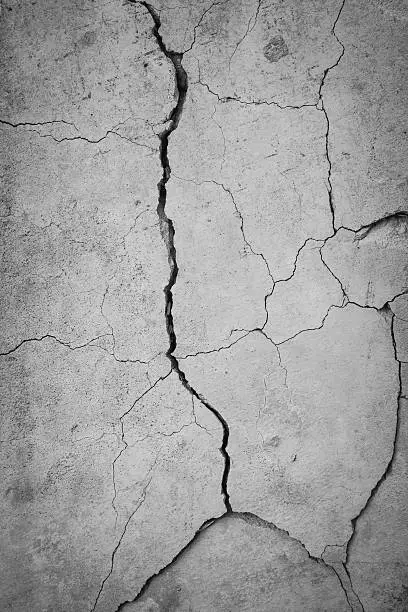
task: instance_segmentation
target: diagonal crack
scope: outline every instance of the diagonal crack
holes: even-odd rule
[[[229,59],[229,73],[231,69],[231,64],[232,60],[238,49],[245,39],[252,31],[255,28],[258,18],[262,2],[262,0],[257,0],[257,6],[255,12],[251,16],[249,20],[244,34],[236,44],[232,54]]]
[[[198,22],[194,25],[193,30],[193,40],[191,44],[188,48],[183,51],[183,54],[186,54],[192,50],[196,43],[197,33],[198,27],[199,29],[203,21],[206,16],[213,8],[213,7],[225,4],[230,1],[228,0],[222,0],[219,2],[213,1],[209,7],[203,12]],[[142,4],[144,4],[143,1]]]
[[[329,237],[329,238],[333,237],[341,229],[353,232],[356,236],[356,240],[360,241],[367,237],[371,231],[382,227],[393,220],[407,218],[408,216],[408,211],[404,210],[398,210],[394,212],[386,215],[382,217],[378,218],[371,222],[361,226],[358,228],[354,228],[348,227],[343,225],[338,227],[334,235]]]
[[[131,513],[126,521],[123,529],[121,534],[111,555],[111,560],[110,567],[109,571],[105,577],[102,581],[94,603],[91,612],[95,611],[97,605],[105,585],[105,584],[112,574],[114,567],[115,557],[118,550],[126,533],[128,526],[131,521],[133,517],[145,501],[147,493],[147,490],[152,480],[152,472],[157,462],[158,456],[146,475],[147,481],[144,487],[140,496],[139,501],[137,505]]]
[[[201,533],[218,520],[220,520],[225,514],[218,518],[214,518],[207,520],[201,525],[192,538],[177,554],[167,565],[162,568],[155,574],[149,577],[141,589],[136,596],[132,600],[128,600],[121,603],[118,607],[115,612],[120,612],[125,609],[128,604],[131,604],[141,598],[146,591],[153,580],[158,576],[162,574],[168,570],[180,557],[184,552],[194,545],[194,544],[201,534]]]
[[[133,410],[137,403],[145,397],[150,391],[156,387],[158,383],[163,381],[169,376],[171,372],[170,372],[165,376],[159,377],[149,388],[142,393],[124,413],[119,417],[119,421],[121,430],[121,439],[122,447],[119,453],[117,454],[112,463],[112,483],[114,494],[111,504],[116,516],[115,523],[115,528],[118,516],[118,512],[115,504],[117,496],[117,492],[115,476],[115,470],[117,462],[128,447],[128,444],[126,440],[124,426],[124,420],[127,415]]]
[[[191,385],[187,379],[185,374],[181,369],[178,361],[174,354],[177,344],[176,334],[174,328],[172,309],[173,305],[173,288],[177,280],[178,272],[178,267],[174,240],[175,230],[173,222],[167,215],[165,210],[167,199],[167,190],[166,185],[170,178],[171,170],[168,155],[169,136],[178,128],[187,94],[188,84],[187,74],[182,64],[183,53],[168,50],[160,34],[161,21],[158,13],[153,6],[146,2],[137,2],[146,8],[154,22],[153,33],[160,49],[173,65],[175,76],[177,97],[176,104],[173,108],[168,118],[168,126],[159,134],[160,144],[160,156],[163,172],[162,177],[158,184],[159,193],[157,211],[162,236],[167,248],[170,273],[168,284],[164,287],[165,301],[165,316],[167,333],[169,338],[169,348],[166,355],[170,361],[172,370],[178,375],[180,381],[187,391],[204,405],[217,419],[222,426],[223,436],[220,451],[224,460],[224,467],[221,485],[221,490],[227,512],[231,512],[231,508],[227,486],[230,467],[230,457],[227,450],[229,435],[229,428],[227,422],[217,409],[196,390]]]

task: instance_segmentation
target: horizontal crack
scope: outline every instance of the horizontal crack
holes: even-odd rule
[[[125,140],[137,146],[145,148],[154,153],[158,152],[155,148],[122,135],[114,130],[126,122],[121,122],[112,128],[106,131],[104,135],[97,139],[91,139],[81,135],[58,138],[49,133],[43,134],[34,127],[56,124],[63,124],[72,126],[78,133],[79,131],[74,123],[61,120],[50,121],[35,123],[27,123],[23,122],[19,123],[12,123],[4,120],[0,120],[0,125],[5,125],[12,128],[25,127],[30,127],[34,129],[30,129],[24,130],[24,132],[35,133],[42,138],[50,138],[57,143],[77,141],[83,141],[92,144],[99,144],[111,135],[116,136],[123,140]]]

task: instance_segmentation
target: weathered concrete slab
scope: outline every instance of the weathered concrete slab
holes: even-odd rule
[[[408,7],[405,1],[239,0],[157,0],[154,5],[136,0],[35,1],[5,0],[0,6],[0,215],[1,227],[0,354],[2,546],[0,608],[14,612],[118,612],[122,610],[222,611],[261,610],[381,612],[406,609],[406,414],[408,345],[406,163],[406,67]]]

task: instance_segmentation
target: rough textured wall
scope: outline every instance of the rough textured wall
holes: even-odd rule
[[[408,610],[408,278],[408,175],[407,164],[408,2],[402,0],[158,0],[152,5],[134,0],[4,0],[1,4],[1,221],[2,225],[1,346],[1,610],[17,612],[277,611],[383,612]]]

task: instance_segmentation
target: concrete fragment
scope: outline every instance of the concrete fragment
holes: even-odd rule
[[[397,215],[385,219],[356,233],[345,229],[340,229],[333,238],[328,240],[322,250],[323,259],[331,270],[340,280],[349,299],[363,306],[369,306],[381,308],[395,297],[408,289],[408,217],[404,215]]]
[[[235,97],[249,103],[265,102],[271,104],[290,105],[317,104],[319,96],[318,91],[325,70],[336,62],[342,49],[331,30],[341,6],[340,2],[315,0],[306,6],[293,1],[281,3],[270,0],[264,2],[239,0],[232,10],[229,2],[218,2],[202,11],[202,18],[196,23],[194,44],[185,57],[185,64],[194,81],[199,79],[220,97]],[[164,25],[164,33],[171,48],[179,50],[187,50],[183,45],[183,31],[166,28],[166,23],[171,19],[174,25],[175,14],[163,10],[161,14]]]
[[[49,338],[40,342],[28,342],[14,353],[1,359],[1,429],[2,433],[1,456],[2,469],[1,496],[3,501],[2,524],[3,539],[1,568],[2,580],[0,609],[22,611],[29,607],[34,611],[73,609],[78,610],[90,609],[115,543],[114,514],[112,507],[112,463],[121,446],[119,417],[149,386],[144,367],[137,364],[120,364],[98,347],[72,350]]]
[[[366,611],[374,612],[403,611],[407,609],[408,602],[407,593],[408,552],[408,498],[406,485],[408,476],[407,454],[408,450],[408,420],[407,416],[408,404],[407,399],[401,399],[401,405],[399,434],[397,438],[396,453],[391,471],[376,493],[365,513],[359,519],[356,526],[356,533],[350,546],[347,566],[354,586]]]
[[[249,511],[273,522],[301,541],[312,555],[320,556],[327,544],[343,544],[351,536],[351,519],[357,515],[388,463],[393,444],[399,381],[390,332],[390,320],[375,312],[349,306],[331,310],[322,329],[301,334],[294,339],[280,346],[279,356],[273,344],[259,333],[251,334],[227,350],[183,360],[183,368],[190,382],[214,404],[229,424],[230,436],[228,447],[231,463],[228,487],[232,508],[237,511]]]
[[[275,282],[273,293],[267,299],[268,320],[264,328],[265,333],[277,344],[284,342],[306,329],[312,329],[321,326],[328,311],[334,305],[341,306],[344,298],[339,282],[332,276],[321,260],[320,249],[324,243],[313,241],[309,241],[299,253],[294,272],[290,278]]]
[[[115,490],[114,507],[117,514],[116,544],[112,562],[107,568],[94,608],[98,612],[116,609],[122,601],[133,598],[141,589],[148,578],[161,570],[192,540],[195,534],[206,521],[221,515],[225,510],[221,490],[221,482],[224,463],[219,450],[222,438],[222,430],[214,416],[206,414],[205,419],[211,421],[208,430],[200,425],[195,418],[191,396],[181,385],[177,375],[173,373],[139,401],[123,420],[125,447],[115,460]]]
[[[170,213],[177,230],[175,244],[180,264],[177,281],[173,291],[174,299],[173,317],[177,340],[176,355],[180,356],[213,349],[231,342],[231,335],[234,329],[252,329],[263,325],[266,319],[265,304],[265,295],[271,291],[273,284],[264,261],[250,250],[241,232],[239,219],[230,194],[219,185],[210,182],[199,185],[173,178],[169,185]]]
[[[325,239],[332,231],[331,217],[327,188],[328,164],[325,149],[325,119],[323,113],[314,108],[306,108],[299,110],[284,110],[271,106],[250,106],[230,101],[221,103],[201,86],[190,86],[181,124],[172,135],[169,148],[173,176],[193,181],[200,184],[204,181],[215,181],[229,189],[242,216],[246,239],[256,253],[262,253],[268,263],[272,275],[276,280],[291,275],[297,252],[308,238]],[[172,178],[169,183],[168,209],[171,218],[182,204],[171,192]]]
[[[133,117],[152,124],[162,122],[171,109],[173,101],[173,78],[171,64],[163,57],[151,32],[152,26],[150,15],[140,4],[126,4],[87,0],[64,0],[55,5],[45,2],[27,3],[20,0],[11,0],[3,8],[0,21],[2,48],[0,69],[4,77],[4,86],[0,109],[0,119],[15,124],[25,123],[36,124],[61,120],[75,127],[78,135],[97,141],[109,130]]]
[[[136,602],[123,606],[123,612],[178,610],[183,611],[226,611],[234,610],[247,611],[256,610],[261,612],[286,610],[291,611],[300,610],[311,611],[320,610],[340,612],[350,609],[340,584],[334,572],[320,561],[312,559],[301,545],[292,539],[284,532],[252,515],[234,515],[225,516],[202,532],[191,546],[183,552],[177,560],[161,574],[152,580],[143,594]]]
[[[332,179],[336,220],[336,227],[344,226],[355,230],[393,213],[406,210],[408,187],[406,160],[407,156],[407,117],[406,110],[408,90],[407,63],[408,44],[407,29],[407,4],[405,0],[370,1],[346,0],[336,27],[336,34],[344,46],[345,52],[339,64],[327,76],[322,92],[330,124],[329,139],[329,152],[332,163]]]

